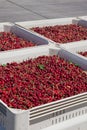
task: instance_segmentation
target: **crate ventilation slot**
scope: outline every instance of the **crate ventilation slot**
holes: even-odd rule
[[[79,105],[85,103],[87,103],[87,94],[83,94],[82,96],[78,96],[72,99],[71,97],[70,99],[63,101],[58,101],[48,105],[45,105],[45,108],[44,106],[38,109],[37,108],[32,110],[31,108],[30,113],[30,120],[37,119],[44,116],[51,114],[55,112],[67,110],[68,109]]]

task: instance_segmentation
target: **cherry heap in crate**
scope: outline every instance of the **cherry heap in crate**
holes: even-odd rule
[[[87,51],[83,52],[79,52],[78,54],[83,55],[81,56],[87,57]]]
[[[63,98],[70,97],[70,96],[79,94],[85,92],[87,92],[87,74],[82,71],[82,69],[72,63],[65,60],[55,55],[51,56],[40,56],[34,59],[30,59],[19,63],[14,62],[1,65],[0,66],[0,99],[6,103],[9,107],[23,109],[27,109],[54,101],[59,100]]]
[[[87,38],[87,28],[85,27],[74,24],[68,24],[70,25],[66,24],[68,25],[58,25],[52,26],[38,27],[31,28],[31,29],[40,34],[43,35],[48,38],[56,42],[61,43],[76,42],[74,41],[86,40]]]
[[[15,49],[27,47],[35,46],[35,44],[30,41],[27,41],[22,38],[21,38],[10,32],[0,32],[0,51],[10,50]]]

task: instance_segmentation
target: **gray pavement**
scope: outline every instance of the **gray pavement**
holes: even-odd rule
[[[80,16],[87,15],[87,0],[0,0],[0,22],[11,22],[28,21],[34,20],[47,19],[58,18],[67,17]]]

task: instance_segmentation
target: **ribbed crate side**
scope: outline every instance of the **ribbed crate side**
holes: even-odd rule
[[[5,129],[6,130],[20,130],[18,129],[25,130],[23,129],[30,130],[36,130],[34,129],[38,130],[43,129],[48,127],[48,128],[55,125],[59,124],[59,125],[64,122],[68,121],[87,114],[87,103],[85,104],[84,102],[83,105],[79,105],[79,107],[77,104],[77,109],[75,108],[76,106],[72,107],[69,109],[60,110],[59,112],[59,110],[56,112],[53,111],[53,113],[45,116],[39,119],[33,120],[30,121],[29,118],[30,120],[29,116],[30,118],[30,113],[29,111],[21,112],[18,114],[18,111],[17,113],[13,110],[11,111],[10,109],[10,112],[8,108],[7,112],[7,117],[6,115],[7,120],[6,125],[8,126],[4,127]]]
[[[36,128],[38,130],[53,126],[59,124],[60,126],[60,124],[69,120],[70,120],[74,119],[78,117],[79,119],[79,117],[87,114],[87,103],[85,107],[85,105],[83,105],[82,109],[79,104],[78,109],[75,109],[71,107],[71,111],[70,109],[67,113],[66,111],[69,109],[59,110],[61,111],[58,110],[57,112],[53,112],[52,114],[47,115],[42,118],[41,118],[34,120],[30,121],[30,129],[33,130]]]

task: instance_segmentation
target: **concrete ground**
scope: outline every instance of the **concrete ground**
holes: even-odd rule
[[[25,21],[36,20],[45,19],[56,18],[69,17],[78,16],[87,15],[87,0],[0,0],[0,22],[14,22]]]

